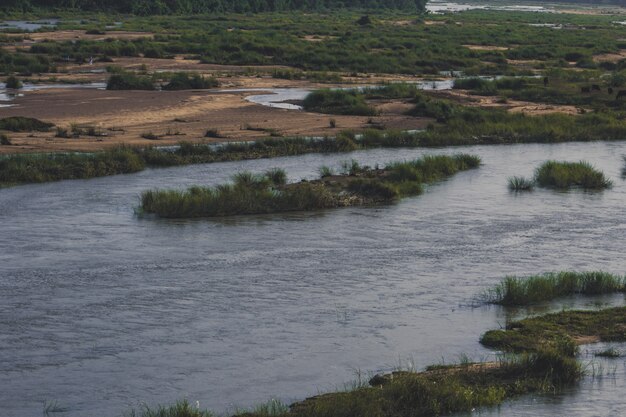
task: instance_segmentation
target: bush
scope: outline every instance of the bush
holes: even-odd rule
[[[154,90],[155,88],[152,79],[146,76],[141,76],[126,72],[112,74],[107,83],[107,90]]]
[[[8,137],[8,136],[4,134],[0,134],[0,145],[4,146],[8,146],[12,145],[12,143]]]
[[[204,78],[198,73],[190,75],[184,72],[180,72],[172,75],[167,85],[163,86],[163,90],[178,90],[201,89],[206,89],[215,88],[219,86],[218,80],[212,77],[208,78]]]
[[[11,89],[19,89],[23,87],[22,83],[17,77],[13,76],[9,76],[6,81],[6,88]]]
[[[304,110],[329,114],[350,115],[372,116],[376,114],[375,109],[368,105],[365,101],[364,95],[353,90],[340,90],[322,89],[310,93],[302,102]]]

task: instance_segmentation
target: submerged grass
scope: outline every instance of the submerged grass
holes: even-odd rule
[[[508,323],[505,329],[488,331],[481,337],[481,343],[488,347],[506,351],[519,352],[553,350],[568,356],[574,356],[578,350],[577,345],[583,343],[622,341],[626,341],[626,306],[593,311],[565,311]]]
[[[233,183],[211,187],[194,186],[184,191],[176,190],[149,190],[142,193],[140,210],[144,213],[152,213],[165,218],[183,218],[225,216],[325,209],[329,208],[390,202],[404,196],[420,194],[422,190],[422,184],[436,181],[452,175],[457,172],[477,167],[480,163],[480,159],[474,155],[460,154],[453,156],[425,156],[417,160],[391,164],[384,169],[361,167],[354,161],[346,165],[345,174],[334,176],[326,176],[315,181],[286,184],[286,175],[284,171],[276,169],[271,170],[262,175],[255,175],[248,172],[239,173],[233,177]]]
[[[602,172],[597,170],[590,163],[583,161],[575,162],[555,161],[551,160],[544,163],[538,167],[535,173],[535,180],[537,184],[543,187],[561,189],[567,189],[573,187],[579,187],[588,190],[595,190],[609,188],[612,186],[611,180],[607,179]]]
[[[567,272],[549,273],[525,277],[517,277],[511,276],[507,277],[499,284],[485,293],[485,300],[490,303],[508,306],[521,306],[539,302],[552,300],[559,297],[578,294],[592,295],[622,292],[626,292],[626,276],[619,276],[604,272],[596,271],[592,272]]]

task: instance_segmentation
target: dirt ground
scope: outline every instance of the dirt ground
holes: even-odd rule
[[[397,129],[417,129],[426,127],[429,120],[410,117],[403,115],[404,106],[391,106],[381,102],[381,115],[373,118],[356,116],[334,116],[301,111],[272,108],[248,102],[245,97],[255,93],[235,91],[231,92],[213,91],[112,91],[89,89],[60,89],[28,92],[13,101],[14,107],[0,109],[0,117],[20,116],[33,117],[68,129],[73,125],[96,128],[103,136],[94,137],[82,136],[77,139],[55,138],[55,132],[13,133],[9,135],[14,146],[0,146],[0,153],[68,151],[94,151],[121,144],[138,146],[175,144],[182,140],[195,142],[252,140],[268,136],[272,131],[284,136],[315,136],[334,135],[343,129],[364,129],[374,125]],[[319,88],[306,83],[264,78],[234,77],[228,80],[233,87],[244,88],[292,87]],[[216,129],[224,138],[217,139],[205,138],[205,132],[210,129]],[[158,140],[145,139],[140,136],[147,133],[159,136]],[[330,128],[330,119],[336,120],[336,128]]]

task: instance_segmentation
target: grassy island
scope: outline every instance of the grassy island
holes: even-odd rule
[[[453,156],[425,156],[417,160],[391,164],[382,169],[359,166],[355,161],[345,165],[343,174],[335,175],[327,172],[318,180],[286,184],[284,171],[273,170],[261,175],[254,175],[246,172],[235,175],[233,184],[223,185],[215,187],[192,187],[185,191],[169,190],[148,190],[141,195],[141,211],[145,213],[153,213],[166,218],[209,217],[311,210],[350,206],[389,203],[401,197],[420,194],[423,190],[422,185],[443,179],[460,171],[476,168],[480,163],[480,159],[474,155],[458,154]]]

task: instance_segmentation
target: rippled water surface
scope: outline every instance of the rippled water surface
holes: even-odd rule
[[[624,272],[626,185],[620,174],[626,143],[565,144],[476,147],[448,150],[380,150],[168,168],[115,177],[22,186],[0,191],[0,416],[40,416],[44,399],[68,408],[61,416],[116,416],[141,402],[166,403],[185,397],[217,411],[262,402],[275,395],[287,401],[328,390],[354,378],[355,369],[375,372],[410,363],[418,368],[467,354],[480,360],[492,354],[477,343],[481,333],[521,314],[490,307],[470,307],[475,296],[507,275],[566,269]],[[191,184],[219,184],[241,168],[257,172],[276,166],[286,168],[292,180],[315,176],[319,165],[337,166],[350,157],[371,165],[433,153],[454,153],[462,150],[482,156],[482,167],[433,186],[423,195],[389,206],[212,220],[176,221],[137,218],[132,211],[142,190],[154,187],[184,187]],[[613,189],[598,193],[538,191],[518,195],[507,192],[506,176],[531,175],[534,167],[548,158],[591,161],[615,181]],[[578,392],[554,398],[524,399],[502,406],[504,415],[590,415],[581,400],[591,402],[595,415],[609,415],[620,406],[625,380],[622,366],[612,380],[584,382]],[[595,299],[567,300],[550,308],[624,303],[622,295]]]

